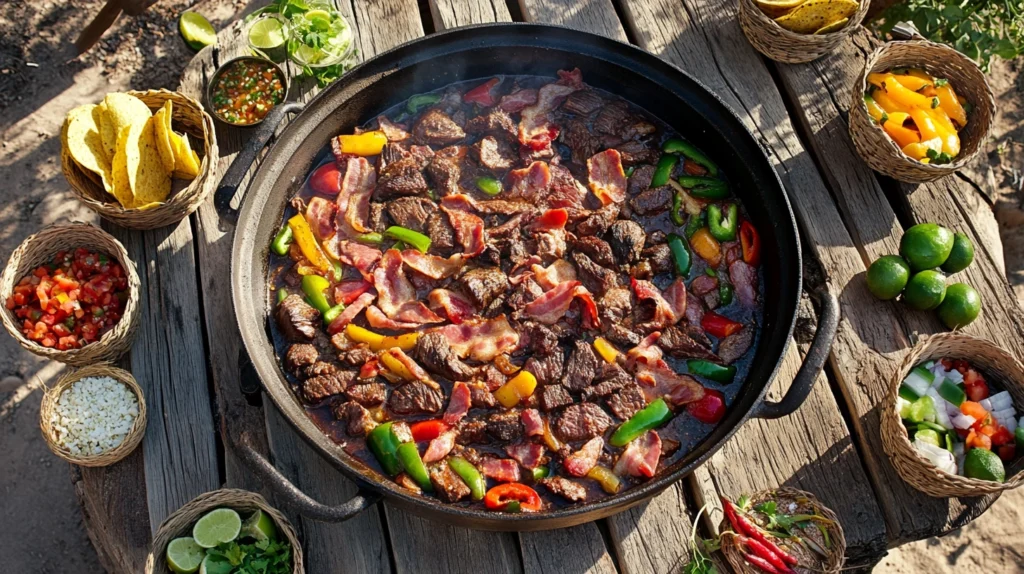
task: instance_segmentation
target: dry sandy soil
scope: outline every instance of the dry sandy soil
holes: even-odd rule
[[[95,216],[71,197],[59,169],[59,129],[66,111],[81,103],[99,101],[106,92],[134,88],[174,87],[190,53],[176,33],[176,14],[192,4],[220,28],[247,8],[247,0],[163,0],[140,18],[122,18],[93,51],[71,62],[65,47],[103,3],[99,0],[41,1],[7,0],[0,18],[0,182],[0,251],[4,259],[23,238],[50,222],[69,220],[95,221]],[[102,571],[84,529],[66,465],[48,453],[36,426],[42,385],[52,382],[60,369],[20,349],[12,339],[0,336],[0,490],[0,534],[3,571],[25,573],[71,572],[89,574]],[[1008,275],[1024,301],[1024,194],[1021,190],[1024,164],[1024,112],[1021,108],[1024,79],[1020,62],[997,64],[992,78],[1000,103],[1000,117],[988,160],[973,171],[973,177],[991,198],[1004,240]],[[981,520],[942,539],[927,540],[893,550],[875,572],[906,574],[917,572],[980,572],[1003,573],[1023,571],[1020,527],[1024,522],[1024,492],[1005,495]]]

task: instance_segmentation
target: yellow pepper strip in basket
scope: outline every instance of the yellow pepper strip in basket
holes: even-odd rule
[[[336,137],[343,153],[361,156],[371,156],[380,154],[384,146],[387,142],[387,138],[382,131],[370,131],[355,135],[340,135]]]
[[[940,152],[942,143],[940,138],[934,138],[934,139],[923,142],[912,143],[902,148],[903,153],[908,156],[919,161],[922,160],[927,159],[928,151],[933,149],[936,152]]]
[[[512,408],[523,399],[532,395],[537,385],[536,378],[529,371],[523,370],[499,388],[493,394],[500,404],[506,408]]]
[[[397,347],[404,351],[408,351],[414,348],[420,333],[416,332],[395,336],[385,336],[356,325],[350,323],[346,328],[346,334],[349,339],[355,342],[367,344],[372,351],[379,351]]]
[[[325,273],[329,272],[333,273],[334,268],[333,264],[320,247],[312,230],[302,214],[297,214],[288,220],[288,225],[292,230],[295,242],[298,244],[304,256],[308,259],[311,264]]]
[[[388,350],[380,354],[379,359],[386,369],[392,373],[407,381],[416,381],[418,379],[406,365]]]
[[[595,349],[602,358],[609,364],[615,364],[620,352],[608,341],[602,337],[597,337],[593,344]]]
[[[871,96],[880,107],[886,112],[890,114],[900,112],[907,112],[908,108],[894,101],[882,90],[876,90]]]
[[[910,115],[902,112],[889,113],[889,120],[883,124],[883,128],[886,132],[897,144],[901,149],[912,143],[916,143],[920,142],[920,135],[916,131],[903,127],[903,124]]]
[[[887,116],[887,112],[869,95],[865,95],[864,100],[867,111],[873,120],[880,123],[883,117]]]
[[[921,142],[938,138],[941,142],[941,149],[938,151],[944,151],[952,157],[955,157],[959,152],[960,145],[958,136],[955,132],[949,133],[944,130],[928,111],[920,108],[913,108],[910,113],[913,120],[920,133]]]
[[[601,487],[606,493],[613,494],[617,493],[621,487],[621,481],[618,476],[614,474],[611,470],[604,466],[596,465],[587,473],[587,477],[597,481]]]
[[[697,231],[690,239],[690,244],[694,251],[713,267],[717,267],[721,261],[721,248],[720,244],[711,234],[708,228],[704,227]]]
[[[891,74],[887,74],[884,84],[885,86],[884,91],[894,102],[908,108],[917,107],[928,109],[932,108],[932,103],[931,99],[908,89],[899,84]]]
[[[414,332],[401,335],[384,337],[381,349],[398,348],[404,351],[411,351],[415,346],[420,334],[419,332]]]
[[[934,82],[933,76],[924,70],[917,68],[911,68],[907,70],[906,76],[907,75],[929,81],[930,82]]]
[[[934,81],[930,78],[924,78],[908,75],[892,75],[903,87],[913,91],[918,92],[923,88],[934,85]]]
[[[960,138],[957,131],[948,117],[940,108],[926,111],[934,121],[936,126],[941,133],[942,143],[942,151],[946,153],[952,158],[958,156],[961,146]]]
[[[968,123],[966,112],[950,84],[946,83],[945,85],[936,88],[937,96],[939,100],[939,107],[954,121],[962,128]]]
[[[875,86],[880,89],[884,89],[884,83],[888,73],[869,73],[867,77],[868,83]]]
[[[939,107],[927,111],[941,128],[947,132],[956,133],[959,131],[952,121],[943,109]]]

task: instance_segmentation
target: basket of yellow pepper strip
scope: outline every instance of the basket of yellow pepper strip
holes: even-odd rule
[[[850,133],[859,154],[872,169],[901,181],[913,183],[932,181],[956,171],[971,161],[981,152],[988,137],[994,112],[994,97],[983,73],[973,61],[948,46],[922,40],[888,43],[870,55],[863,71],[854,85],[850,110]]]

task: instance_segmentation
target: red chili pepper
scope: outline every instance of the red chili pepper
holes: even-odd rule
[[[474,103],[486,107],[492,106],[497,102],[493,92],[494,87],[500,82],[500,78],[494,78],[466,92],[463,97],[463,102],[468,103]]]
[[[487,491],[484,502],[487,508],[491,510],[505,510],[510,502],[518,502],[522,511],[539,511],[541,507],[541,500],[538,494],[530,487],[520,483],[511,482],[498,485]]]
[[[772,564],[761,558],[752,554],[747,553],[743,555],[745,560],[752,565],[769,574],[785,574],[785,573],[772,565]]]
[[[438,419],[422,421],[415,423],[410,426],[411,433],[415,442],[423,442],[432,440],[451,428],[445,423]]]
[[[740,516],[732,502],[722,496],[721,499],[727,517],[730,521],[736,531],[760,542],[775,553],[787,564],[793,566],[797,565],[797,559],[785,552],[763,534],[757,527],[744,517]]]
[[[752,554],[765,560],[778,570],[786,574],[792,572],[792,569],[784,562],[780,556],[762,543],[752,538],[746,537],[741,537],[740,540],[750,550]]]
[[[713,312],[706,312],[701,321],[701,325],[706,332],[718,338],[724,338],[729,336],[740,330],[743,326],[742,324],[732,320]]]
[[[755,266],[759,265],[761,256],[761,246],[759,234],[754,226],[748,221],[743,221],[740,226],[740,237],[743,254],[743,260],[750,265]]]
[[[722,418],[726,412],[724,397],[722,393],[713,389],[704,389],[704,395],[700,400],[687,404],[686,408],[689,413],[700,421],[707,424],[717,424]]]

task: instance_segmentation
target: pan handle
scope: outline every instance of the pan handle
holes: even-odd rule
[[[821,309],[816,333],[802,364],[783,400],[776,402],[765,401],[753,412],[756,418],[774,419],[789,415],[799,408],[811,391],[830,353],[830,349],[837,332],[840,310],[838,299],[828,289],[825,285],[812,293],[812,297],[819,302]]]
[[[288,102],[273,108],[256,128],[223,176],[214,196],[214,204],[220,218],[233,224],[237,223],[238,216],[238,209],[234,209],[230,205],[242,180],[277,129],[287,114],[301,112],[304,108],[304,104],[296,102]]]
[[[341,522],[351,519],[381,500],[382,494],[361,489],[351,498],[342,504],[331,506],[316,501],[297,487],[252,446],[251,439],[247,432],[243,432],[239,440],[234,443],[237,452],[246,466],[260,478],[262,482],[270,488],[280,500],[304,517],[323,522]]]

